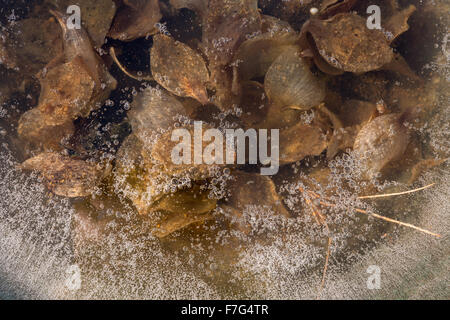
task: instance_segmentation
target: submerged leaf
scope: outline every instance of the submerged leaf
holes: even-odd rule
[[[68,120],[60,124],[55,124],[54,119],[50,116],[41,112],[39,108],[34,108],[24,113],[20,118],[17,130],[20,138],[25,140],[31,144],[32,149],[38,149],[48,151],[61,151],[64,149],[61,142],[65,138],[69,137],[74,133],[75,129],[71,120]]]
[[[80,116],[87,116],[94,106],[90,102],[94,92],[95,82],[86,70],[82,60],[77,58],[67,63],[58,66],[50,70],[45,78],[41,79],[41,91],[39,104],[38,108],[46,117],[48,123],[54,125],[61,125],[69,120],[73,120]]]
[[[209,190],[203,190],[202,192],[200,185],[195,185],[194,188],[187,190],[182,190],[172,194],[167,195],[152,208],[152,210],[166,212],[161,222],[158,223],[158,227],[153,232],[157,237],[162,238],[167,236],[174,232],[185,228],[194,223],[207,221],[213,219],[213,216],[210,212],[216,208],[217,200],[208,198]]]
[[[306,110],[319,105],[325,99],[325,83],[320,79],[312,74],[305,60],[300,57],[298,47],[288,47],[275,61],[269,69],[266,75],[264,83],[266,92],[270,100],[279,107],[290,106],[296,106]]]
[[[284,205],[282,197],[278,194],[274,183],[269,177],[265,176],[237,171],[238,172],[233,173],[233,178],[227,187],[229,191],[229,195],[225,198],[226,202],[221,206],[224,208],[231,214],[231,220],[237,222],[238,228],[243,232],[248,233],[251,231],[251,227],[249,223],[244,217],[244,211],[250,207],[255,206],[262,208],[269,209],[275,215],[281,216],[289,218],[290,214]]]
[[[166,130],[172,127],[177,122],[176,118],[182,116],[186,117],[187,113],[183,105],[172,95],[164,90],[149,87],[146,89],[137,96],[132,103],[132,109],[128,114],[134,134],[145,144],[151,139],[152,134],[155,134],[162,130]]]
[[[158,83],[172,93],[182,97],[191,97],[197,100],[203,104],[207,104],[209,100],[206,90],[206,85],[209,80],[209,74],[204,61],[202,57],[187,45],[177,41],[170,37],[165,35],[159,34],[154,37],[154,44],[151,50],[151,68],[153,76]]]
[[[282,165],[296,162],[302,160],[308,156],[318,156],[328,147],[328,139],[325,131],[318,125],[313,123],[311,124],[307,124],[300,122],[293,126],[280,131],[280,164]]]
[[[366,178],[372,178],[377,174],[390,162],[402,156],[406,149],[408,144],[410,134],[408,129],[404,124],[404,115],[400,114],[391,114],[378,117],[364,126],[357,135],[354,146],[354,150],[366,171]]]
[[[45,0],[53,5],[51,6],[61,12],[67,12],[68,7],[72,5],[78,5],[81,10],[81,18],[82,28],[86,30],[93,42],[93,44],[96,48],[100,48],[105,42],[106,36],[110,28],[117,8],[114,0],[98,0],[94,1],[90,0],[79,0],[75,1],[71,0]]]
[[[297,34],[293,33],[285,33],[283,34],[277,34],[273,35],[269,34],[264,34],[248,40],[243,43],[239,48],[234,59],[238,65],[239,74],[242,80],[249,80],[253,78],[264,77],[267,71],[274,61],[287,49],[296,47]]]
[[[201,44],[208,61],[208,66],[211,73],[211,86],[215,91],[214,102],[221,110],[228,110],[232,109],[233,105],[239,102],[239,97],[240,91],[237,74],[236,65],[232,64],[234,55],[241,44],[247,39],[261,32],[261,20],[257,5],[257,0],[209,0],[208,11],[203,15],[202,32],[202,44]]]
[[[109,36],[114,39],[125,41],[130,41],[156,33],[157,29],[155,25],[159,22],[162,17],[158,0],[137,0],[139,1],[124,0],[124,6],[120,7],[109,32]]]
[[[72,159],[56,153],[42,153],[35,157],[27,160],[18,167],[23,170],[38,170],[42,175],[48,188],[57,195],[71,198],[78,197],[84,197],[90,195],[101,178],[101,172],[96,165],[85,161]]]
[[[394,56],[392,48],[389,47],[389,43],[381,30],[371,30],[367,28],[365,19],[353,13],[343,13],[335,16],[328,20],[323,20],[313,19],[304,25],[302,32],[303,40],[310,35],[310,39],[314,42],[309,44],[315,46],[318,52],[324,60],[334,68],[344,71],[358,73],[366,72],[378,69],[391,62]]]
[[[111,76],[106,66],[100,56],[94,49],[91,39],[84,28],[68,28],[67,22],[69,17],[58,11],[50,10],[53,15],[57,18],[63,33],[63,38],[65,62],[69,63],[76,59],[77,59],[84,65],[84,69],[94,81],[95,85],[95,89],[92,99],[92,103],[100,102],[108,97],[111,91],[115,89],[117,85],[117,81]]]
[[[416,7],[414,5],[410,5],[405,9],[395,13],[394,15],[390,17],[385,26],[383,26],[386,35],[389,41],[392,42],[405,32],[409,30],[408,20],[412,14],[416,11]]]
[[[34,76],[37,72],[43,68],[54,58],[62,53],[62,40],[60,34],[54,31],[58,27],[54,20],[33,19],[25,19],[14,23],[3,31],[0,40],[0,62],[9,68],[13,68],[28,76]]]

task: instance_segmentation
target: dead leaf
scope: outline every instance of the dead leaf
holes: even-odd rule
[[[178,96],[185,97],[191,97],[197,100],[203,104],[207,104],[209,101],[206,89],[206,85],[209,80],[209,73],[203,58],[191,48],[184,44],[175,40],[169,36],[159,34],[154,37],[154,43],[151,52],[151,68],[153,76],[158,83],[172,93]]]
[[[158,0],[124,0],[124,5],[119,8],[110,31],[108,35],[112,38],[124,41],[130,41],[153,34],[157,32],[156,23],[158,23],[162,17]]]

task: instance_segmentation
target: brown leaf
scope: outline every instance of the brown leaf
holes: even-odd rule
[[[141,37],[154,34],[157,30],[155,24],[159,22],[162,17],[158,0],[140,0],[136,1],[124,0],[124,6],[120,7],[117,13],[110,31],[109,32],[109,36],[114,39],[125,41],[131,41]]]
[[[209,61],[209,66],[224,67],[228,65],[242,42],[246,40],[246,37],[261,30],[261,19],[257,7],[257,0],[210,0],[207,13],[204,18],[202,40],[206,55]],[[210,67],[211,70],[216,68]]]
[[[302,33],[303,43],[305,43],[305,38],[309,33],[319,53],[324,60],[334,68],[342,71],[358,73],[366,72],[378,69],[391,62],[394,56],[393,51],[383,33],[378,30],[369,30],[366,26],[366,20],[358,15],[351,13],[343,13],[335,16],[328,20],[312,19],[303,26]]]
[[[23,170],[36,170],[41,173],[49,190],[57,195],[70,198],[79,197],[84,197],[90,195],[97,184],[102,174],[96,165],[85,161],[72,159],[56,153],[42,153],[35,157],[27,160],[18,167]]]
[[[61,142],[65,138],[71,136],[75,131],[74,126],[71,120],[69,120],[61,124],[55,125],[52,117],[42,113],[39,108],[34,108],[24,113],[20,118],[17,130],[20,138],[25,140],[31,144],[31,148],[48,151],[61,151],[64,149]]]
[[[172,38],[165,35],[159,34],[154,37],[154,43],[151,52],[151,67],[153,76],[158,83],[172,93],[178,96],[185,97],[191,97],[197,100],[203,104],[207,104],[209,101],[206,89],[206,85],[209,80],[209,74],[204,61],[202,57],[192,49],[183,43],[176,41]]]
[[[355,153],[360,159],[362,168],[365,170],[366,178],[372,178],[377,174],[390,162],[397,159],[403,155],[407,147],[410,137],[409,131],[403,123],[403,114],[389,114],[378,117],[364,126],[359,132],[355,140],[354,149]]]
[[[239,89],[236,82],[236,70],[230,64],[239,46],[249,37],[261,31],[261,19],[257,7],[257,0],[210,0],[207,12],[203,15],[202,42],[202,46],[205,54],[208,60],[208,66],[211,73],[211,84],[215,92],[215,96],[214,103],[223,110],[228,110],[239,101]]]
[[[226,198],[226,201],[223,207],[232,214],[232,220],[237,220],[238,229],[248,234],[251,230],[251,227],[248,222],[244,218],[244,211],[250,206],[266,207],[272,211],[274,215],[278,215],[288,218],[291,216],[284,205],[282,197],[278,194],[274,183],[269,177],[265,176],[238,171],[233,174],[233,179],[227,187],[229,194]]]
[[[210,212],[216,208],[217,200],[208,198],[209,190],[204,190],[202,191],[199,185],[195,185],[193,189],[179,191],[173,194],[167,195],[151,209],[155,211],[162,211],[167,212],[153,233],[160,238],[166,237],[172,233],[185,228],[194,223],[201,222],[213,219],[213,216]]]
[[[102,47],[105,43],[105,38],[110,28],[117,8],[114,0],[98,0],[94,1],[90,0],[46,0],[46,2],[51,3],[51,7],[54,8],[61,12],[67,12],[67,8],[71,5],[78,5],[81,10],[81,18],[82,28],[86,30],[93,42],[93,45],[97,48]]]
[[[324,0],[321,5],[319,14],[321,19],[327,19],[339,13],[343,13],[348,12],[355,6],[358,1],[359,0]]]
[[[318,156],[324,151],[325,151],[328,145],[328,139],[325,131],[319,126],[312,124],[311,125],[300,122],[289,128],[280,130],[280,163],[281,165],[293,163],[302,160],[308,156]]]
[[[416,7],[413,5],[409,5],[408,7],[402,10],[397,12],[391,16],[387,22],[383,27],[386,35],[389,41],[392,42],[396,40],[400,35],[409,30],[408,20],[412,14],[416,11]]]

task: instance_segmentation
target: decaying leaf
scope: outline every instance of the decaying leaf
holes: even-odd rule
[[[257,5],[257,0],[209,0],[208,9],[203,16],[202,31],[202,47],[206,56],[208,61],[208,65],[211,75],[211,86],[215,90],[214,103],[223,110],[228,110],[239,101],[239,88],[236,82],[237,76],[236,66],[231,65],[236,51],[245,40],[261,32],[261,20]]]
[[[402,10],[397,12],[391,16],[387,22],[383,27],[386,36],[388,41],[392,42],[405,32],[409,30],[408,20],[412,14],[416,11],[416,7],[413,5],[409,5],[408,7]]]
[[[308,156],[318,156],[324,151],[325,151],[328,145],[328,141],[327,132],[317,124],[307,124],[300,122],[293,126],[282,130],[280,130],[280,164],[282,165],[296,162],[302,160]]]
[[[164,90],[149,87],[139,94],[137,95],[132,104],[132,109],[128,114],[134,134],[139,137],[144,144],[149,144],[152,134],[155,134],[162,130],[166,130],[172,128],[177,121],[177,117],[187,117],[187,113],[182,103],[175,97]]]
[[[340,70],[348,72],[361,73],[379,69],[390,62],[391,62],[394,56],[393,51],[383,33],[379,30],[375,29],[371,30],[367,28],[365,19],[353,13],[341,13],[327,20],[312,19],[303,26],[302,35],[303,41],[308,41],[307,37],[310,36],[309,41],[309,45],[315,46],[318,52],[324,60],[334,68]]]
[[[67,20],[68,16],[54,10],[49,10],[57,19],[62,30],[63,36],[64,52],[65,62],[70,62],[77,59],[84,65],[84,69],[94,81],[95,86],[93,95],[91,98],[91,102],[95,104],[107,98],[111,92],[117,87],[117,82],[110,74],[103,61],[95,50],[88,34],[83,28],[68,28]]]
[[[114,0],[98,0],[94,1],[90,0],[46,0],[46,2],[50,3],[52,8],[56,8],[60,12],[67,12],[68,7],[72,5],[77,5],[81,10],[81,21],[82,27],[86,30],[93,42],[93,44],[96,48],[100,48],[105,42],[106,36],[111,26],[117,8]]]
[[[50,125],[61,125],[69,120],[73,120],[80,116],[87,116],[95,106],[90,103],[94,92],[95,83],[93,79],[86,70],[83,61],[77,57],[76,59],[51,69],[48,73],[45,78],[41,79],[41,91],[39,105],[39,109],[46,117],[46,122]]]
[[[228,65],[232,59],[236,51],[243,41],[245,41],[247,36],[251,35],[261,30],[261,19],[257,7],[257,0],[210,0],[207,12],[203,22],[203,28],[202,41],[209,64],[211,69],[217,69],[212,66],[223,67]]]
[[[185,228],[194,223],[207,221],[213,219],[213,215],[210,212],[216,208],[217,200],[208,198],[209,190],[204,190],[202,191],[199,185],[195,185],[194,188],[187,190],[182,190],[172,194],[167,195],[154,206],[151,210],[166,212],[161,222],[159,222],[157,227],[153,232],[157,237],[162,238],[167,236],[174,232]]]
[[[76,160],[69,157],[63,156],[57,153],[42,153],[35,157],[27,160],[18,167],[23,170],[37,170],[42,175],[49,190],[57,195],[70,198],[90,196],[101,177],[102,173],[97,165],[81,160]]]
[[[125,139],[116,156],[116,169],[114,173],[115,185],[118,193],[123,194],[126,198],[130,199],[140,215],[147,215],[151,206],[157,201],[166,194],[159,188],[157,188],[158,181],[157,176],[158,172],[153,168],[153,164],[148,162],[143,155],[144,147],[140,139],[136,135],[132,134]]]
[[[158,83],[172,93],[178,96],[185,97],[191,97],[197,100],[203,104],[207,104],[209,101],[206,89],[206,85],[209,80],[209,73],[203,58],[191,48],[184,44],[175,40],[169,36],[159,34],[154,37],[154,43],[151,52],[151,68],[153,76]]]
[[[359,0],[323,0],[321,4],[319,14],[321,19],[327,19],[331,17],[336,15],[336,14],[348,12],[355,6],[358,1]]]
[[[253,78],[264,77],[268,69],[279,56],[287,49],[296,47],[297,35],[294,33],[272,34],[264,34],[245,41],[239,48],[234,59],[238,65],[239,74],[242,80],[249,80]]]
[[[162,17],[159,2],[158,0],[124,0],[124,5],[119,8],[110,31],[108,35],[112,38],[124,41],[130,41],[156,33],[157,29],[155,25],[159,22]]]
[[[409,131],[404,124],[404,115],[400,114],[390,114],[378,117],[364,126],[357,135],[354,146],[354,150],[361,162],[362,167],[366,169],[366,178],[372,178],[377,174],[390,162],[402,156],[408,145],[410,136]]]
[[[62,41],[61,36],[57,31],[57,23],[53,20],[44,20],[31,18],[16,22],[7,28],[0,38],[0,62],[9,68],[13,68],[27,76],[34,76],[37,72],[43,68],[56,56],[62,53]]]
[[[195,180],[203,180],[212,176],[217,165],[224,166],[226,151],[226,143],[219,144],[219,151],[222,147],[222,156],[216,153],[216,149],[206,152],[205,150],[216,142],[214,138],[210,141],[203,140],[201,144],[194,141],[195,131],[194,124],[182,127],[190,133],[189,137],[177,137],[178,140],[172,141],[172,131],[162,134],[160,138],[155,142],[151,151],[152,158],[158,163],[162,165],[162,171],[170,175],[186,175]],[[174,163],[172,155],[175,150],[179,150],[177,155],[182,161],[182,163]],[[202,155],[201,163],[195,160],[195,153]],[[211,127],[203,124],[201,130],[204,132]],[[184,156],[188,157],[188,161],[184,161]],[[198,134],[204,134],[196,132]]]

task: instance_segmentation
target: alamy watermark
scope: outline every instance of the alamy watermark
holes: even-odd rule
[[[260,170],[261,175],[274,175],[278,173],[279,167],[279,129],[270,129],[270,138],[267,129],[249,129],[245,131],[242,129],[226,129],[222,131],[218,129],[208,129],[203,132],[203,123],[200,121],[195,121],[193,138],[190,130],[183,128],[173,130],[171,138],[172,142],[179,142],[173,149],[171,153],[172,162],[177,165],[186,164],[186,165],[195,164],[221,165],[226,164],[232,165],[237,164],[243,165],[246,164],[260,164],[264,166]],[[212,142],[203,148],[204,142]],[[269,153],[269,144],[270,146],[270,156]]]

